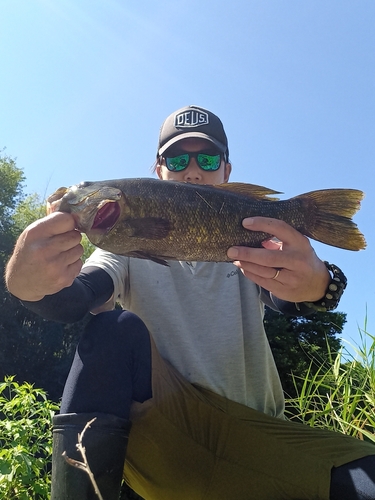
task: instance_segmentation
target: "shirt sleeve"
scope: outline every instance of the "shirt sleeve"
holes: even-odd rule
[[[113,295],[108,304],[106,304],[105,310],[112,309],[115,307],[116,301],[123,305],[125,297],[129,292],[129,257],[113,254],[101,249],[96,249],[87,260],[83,266],[82,271],[83,271],[88,267],[94,266],[103,270],[111,277],[113,284]],[[95,313],[99,311],[91,311]]]
[[[53,295],[47,295],[39,301],[34,302],[28,301],[21,301],[25,307],[46,319],[63,323],[71,323],[80,320],[90,311],[107,302],[113,294],[114,287],[113,282],[109,274],[99,268],[92,266],[86,266],[81,272],[70,287],[65,288]]]
[[[291,302],[280,299],[267,290],[263,288],[261,290],[261,300],[268,306],[272,309],[281,313],[287,316],[306,316],[315,312],[317,310],[308,306],[304,303],[299,303]]]

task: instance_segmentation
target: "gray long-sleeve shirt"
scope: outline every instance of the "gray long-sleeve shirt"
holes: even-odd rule
[[[150,261],[119,256],[97,249],[84,265],[100,267],[110,275],[114,284],[114,294],[109,307],[113,307],[117,301],[125,308],[137,314],[146,324],[162,357],[166,359],[189,381],[207,388],[232,400],[246,405],[270,415],[282,418],[284,409],[284,397],[278,374],[263,326],[264,305],[261,300],[261,289],[248,279],[231,263],[193,263],[170,261],[168,267]]]

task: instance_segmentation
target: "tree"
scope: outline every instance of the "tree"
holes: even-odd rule
[[[310,368],[314,373],[314,367],[318,368],[324,360],[328,360],[331,353],[338,352],[341,346],[339,335],[346,321],[346,314],[339,312],[317,312],[305,317],[287,317],[269,308],[266,308],[264,325],[280,376],[285,393],[292,398],[296,395],[294,383],[291,374],[295,375],[297,381],[305,375]]]
[[[24,176],[22,170],[17,168],[15,160],[10,157],[3,154],[4,150],[0,151],[0,262],[1,270],[3,271],[6,260],[13,247],[15,239],[14,230],[14,224],[12,216],[16,206],[22,200],[23,194],[23,186]]]
[[[81,330],[86,319],[74,325],[64,325],[51,321],[47,321],[26,309],[19,300],[9,294],[2,279],[0,287],[0,379],[8,375],[14,375],[16,380],[21,383],[26,381],[46,390],[50,398],[56,401],[60,398]],[[45,215],[45,205],[36,194],[25,198],[23,191],[24,174],[22,170],[17,167],[14,159],[0,153],[0,272],[4,276],[5,265],[13,249],[17,237],[26,226],[38,218]],[[89,252],[93,249],[87,245],[86,251]]]

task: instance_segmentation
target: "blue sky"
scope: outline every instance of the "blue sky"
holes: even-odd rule
[[[371,0],[257,0],[241,0],[206,2],[199,0],[143,0],[1,0],[0,5],[0,144],[26,173],[26,193],[49,194],[62,185],[71,185],[83,180],[152,176],[150,168],[154,160],[159,128],[165,117],[173,111],[188,104],[199,104],[221,116],[227,132],[233,169],[231,180],[260,184],[284,192],[286,198],[316,189],[345,187],[361,189],[367,193],[361,209],[354,219],[367,239],[366,251],[351,252],[313,243],[319,256],[342,267],[348,277],[348,286],[338,310],[348,313],[343,336],[348,341],[358,342],[358,328],[363,328],[367,311],[367,330],[375,336],[374,247],[375,184],[373,171],[375,166],[375,2]]]

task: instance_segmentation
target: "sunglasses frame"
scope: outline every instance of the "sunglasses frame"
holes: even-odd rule
[[[179,154],[171,156],[162,156],[165,162],[165,165],[168,170],[172,172],[181,172],[187,169],[189,165],[192,158],[196,160],[197,164],[203,171],[208,172],[214,172],[220,169],[221,163],[224,158],[224,154],[220,152],[215,153],[217,154],[212,154],[208,152],[201,151],[193,152],[186,152],[186,151]],[[203,155],[213,157],[219,157],[218,167],[214,168],[210,168],[206,169],[200,163],[198,159],[199,155]],[[188,156],[188,160],[186,164],[183,168],[176,169],[170,168],[168,164],[168,160],[172,160],[177,158],[181,156]]]

